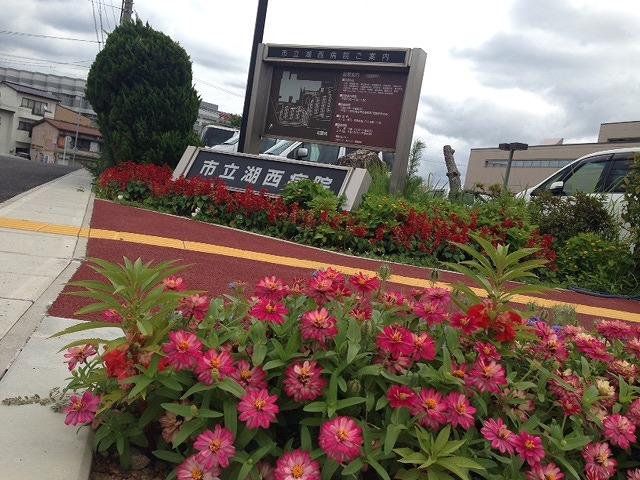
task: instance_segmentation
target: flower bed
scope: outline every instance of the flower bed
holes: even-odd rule
[[[532,253],[528,250],[509,253],[480,239],[486,257],[466,247],[475,260],[465,263],[470,275],[483,273],[488,296],[482,300],[469,291],[451,292],[435,288],[415,290],[408,296],[388,289],[383,279],[359,274],[348,279],[331,268],[287,285],[276,277],[267,277],[246,293],[246,285],[232,284],[233,294],[212,300],[197,292],[187,291],[173,263],[154,265],[127,261],[121,266],[95,259],[95,267],[108,281],[76,281],[77,294],[96,300],[81,312],[105,312],[104,322],[87,322],[59,334],[116,326],[122,327],[122,338],[111,341],[92,338],[70,344],[66,357],[73,375],[68,388],[76,392],[66,410],[68,425],[92,424],[98,452],[117,451],[126,467],[133,445],[151,452],[159,459],[176,465],[170,479],[237,479],[314,480],[335,478],[462,479],[478,478],[538,480],[640,478],[640,449],[635,432],[640,424],[639,372],[640,328],[617,322],[601,322],[593,335],[576,326],[554,327],[511,309],[508,303],[518,290],[504,291],[504,284],[539,268],[541,261],[518,262]]]
[[[510,217],[507,211],[500,209],[490,218],[483,218],[478,211],[456,212],[443,206],[434,206],[425,212],[401,200],[385,197],[368,199],[356,212],[341,212],[304,208],[296,202],[288,204],[281,198],[274,198],[250,189],[242,193],[230,191],[223,182],[211,182],[200,178],[172,180],[172,171],[167,167],[144,164],[125,163],[105,171],[98,180],[98,194],[112,200],[121,200],[142,204],[149,208],[248,230],[316,246],[327,247],[358,254],[391,255],[409,258],[415,263],[462,260],[466,255],[451,243],[473,244],[472,235],[478,234],[494,243],[511,244],[514,248],[527,247],[538,247],[538,256],[549,261],[548,268],[555,268],[556,255],[552,247],[553,237],[538,234],[537,230],[520,219]]]

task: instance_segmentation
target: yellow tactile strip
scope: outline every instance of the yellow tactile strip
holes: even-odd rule
[[[189,241],[173,238],[134,233],[91,228],[87,229],[72,226],[51,224],[26,220],[0,217],[0,228],[88,238],[112,240],[184,250],[231,257],[278,265],[316,270],[331,266],[345,274],[352,275],[362,272],[371,276],[375,272],[358,268],[266,253],[239,249],[220,245]],[[533,302],[543,307],[564,306],[569,306],[575,309],[577,313],[592,316],[640,323],[640,314],[625,311],[528,296],[520,295],[514,297],[514,302],[523,305]],[[429,280],[393,274],[389,279],[392,283],[415,287],[424,287],[433,285]],[[436,286],[448,289],[453,289],[451,284],[437,281]],[[478,295],[483,296],[483,290],[472,288]]]

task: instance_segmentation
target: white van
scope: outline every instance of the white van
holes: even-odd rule
[[[589,194],[599,194],[604,196],[614,211],[619,212],[624,192],[624,179],[629,172],[635,155],[640,155],[640,147],[634,147],[596,152],[579,158],[552,175],[537,185],[520,193],[527,201],[543,192],[548,191],[557,196],[571,196],[578,192]]]

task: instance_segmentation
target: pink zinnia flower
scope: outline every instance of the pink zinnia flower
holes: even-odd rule
[[[118,324],[122,323],[122,318],[120,314],[114,309],[108,309],[103,312],[102,315],[104,321],[109,323]]]
[[[79,363],[86,363],[88,357],[98,354],[96,348],[92,345],[87,344],[81,347],[73,347],[68,349],[67,353],[65,353],[63,357],[67,359],[68,367],[69,371],[73,370]]]
[[[321,476],[319,463],[313,460],[308,452],[300,450],[294,450],[283,454],[276,462],[276,469],[274,470],[275,480],[320,480]]]
[[[563,480],[565,476],[559,468],[553,463],[548,463],[550,464],[544,465],[540,464],[533,466],[529,472],[527,472],[526,476],[527,480]]]
[[[487,361],[480,359],[475,362],[473,370],[470,373],[468,383],[481,392],[490,392],[496,394],[500,393],[501,387],[507,385],[507,381],[504,368],[499,364],[493,361]]]
[[[350,462],[361,455],[361,448],[364,442],[361,428],[352,418],[341,416],[333,419],[323,424],[320,430],[319,439],[319,443],[320,447],[328,457],[340,463]]]
[[[288,312],[287,308],[279,301],[268,298],[261,298],[256,305],[252,307],[250,314],[259,320],[262,321],[278,325],[282,325],[285,321],[285,316]]]
[[[463,381],[463,383],[464,383],[467,377],[467,370],[468,366],[465,364],[458,365],[456,362],[452,362],[451,367],[451,375]]]
[[[284,389],[286,394],[298,402],[311,401],[322,395],[327,384],[326,380],[321,377],[322,369],[318,366],[317,361],[310,361],[299,362],[289,366],[285,372]]]
[[[631,403],[628,410],[626,416],[637,426],[635,427],[640,427],[640,397]]]
[[[193,445],[195,449],[199,451],[196,458],[207,470],[217,467],[225,468],[228,467],[231,458],[235,455],[234,436],[232,432],[226,428],[222,427],[218,424],[213,430],[206,430],[199,435]]]
[[[441,394],[433,389],[423,389],[415,396],[417,397],[410,408],[411,414],[416,417],[421,425],[432,430],[437,431],[440,427],[446,423],[446,403]]]
[[[453,327],[467,335],[471,335],[480,330],[480,327],[473,317],[458,312],[451,314],[450,323]]]
[[[163,283],[166,291],[182,291],[186,290],[186,283],[182,277],[175,276],[171,276],[163,279]]]
[[[454,428],[459,426],[466,430],[468,430],[475,422],[474,413],[475,415],[476,409],[470,403],[467,397],[463,393],[451,392],[446,398],[446,410],[445,414],[447,420]]]
[[[369,277],[365,275],[361,272],[356,275],[351,277],[349,281],[357,290],[364,294],[378,289],[380,288],[380,283],[379,279],[375,276]]]
[[[617,461],[611,457],[612,453],[608,443],[604,442],[588,444],[583,450],[582,455],[585,461],[585,472],[589,480],[606,480],[610,478],[615,474],[617,466]]]
[[[372,310],[370,306],[366,305],[359,305],[354,308],[351,312],[351,316],[357,320],[361,323],[364,323],[372,319]]]
[[[219,476],[219,469],[215,468],[212,470],[206,469],[202,463],[198,461],[195,455],[194,455],[187,458],[177,469],[176,474],[177,480],[213,480]]]
[[[261,367],[251,367],[250,363],[245,360],[241,360],[237,363],[235,371],[230,375],[242,386],[246,389],[252,388],[259,389],[267,388],[266,373]]]
[[[384,328],[382,332],[377,335],[377,347],[383,352],[389,354],[395,358],[402,356],[409,356],[413,353],[415,349],[411,332],[405,328],[398,325],[392,325]]]
[[[636,359],[640,359],[640,338],[632,338],[627,342],[626,347],[625,346],[627,352],[628,352],[636,357]]]
[[[545,456],[545,452],[543,447],[541,438],[537,436],[533,436],[526,432],[522,432],[516,436],[514,442],[515,449],[520,457],[527,462],[530,466],[534,466],[540,463]]]
[[[502,419],[498,418],[499,419],[489,419],[485,421],[480,431],[485,439],[491,443],[491,447],[497,450],[502,454],[506,453],[512,455],[515,449],[515,434],[507,428]]]
[[[440,303],[436,303],[430,300],[425,300],[427,301],[418,302],[413,305],[413,311],[415,315],[422,320],[426,321],[429,326],[440,324],[446,320],[447,314],[443,307]]]
[[[92,422],[99,407],[102,399],[91,392],[87,390],[83,394],[81,398],[77,395],[71,395],[68,406],[63,410],[67,415],[64,422],[67,425],[83,425]]]
[[[208,311],[210,302],[208,297],[195,294],[188,297],[181,299],[178,311],[186,318],[193,318],[199,322],[204,319]]]
[[[597,333],[599,333],[610,341],[615,339],[624,340],[632,336],[633,330],[629,324],[616,320],[601,320],[596,326]]]
[[[426,288],[423,293],[431,302],[439,305],[446,310],[450,304],[451,300],[451,293],[449,290],[442,288],[434,287],[432,288]]]
[[[574,342],[579,351],[592,360],[597,361],[601,361],[606,363],[610,362],[615,358],[608,351],[605,343],[593,337],[587,337],[585,338],[579,337],[574,340]]]
[[[306,313],[301,317],[301,330],[303,340],[316,340],[324,344],[327,340],[335,337],[338,333],[336,326],[336,319],[328,314],[330,313],[324,308]]]
[[[163,351],[167,354],[166,358],[168,364],[178,371],[193,368],[197,365],[198,361],[202,355],[202,344],[195,334],[181,330],[169,333],[169,342],[162,345]]]
[[[627,474],[626,480],[640,480],[640,468],[637,468],[633,470],[629,470],[625,473]]]
[[[270,277],[265,277],[258,282],[255,291],[255,295],[259,297],[271,299],[277,301],[281,300],[288,292],[287,286],[285,284],[281,279],[277,279],[274,275]]]
[[[436,358],[436,342],[426,333],[419,334],[411,333],[414,346],[413,358],[417,361],[430,361]]]
[[[383,302],[388,306],[402,306],[405,304],[406,300],[405,296],[400,292],[393,291],[391,292],[385,292],[382,297]]]
[[[496,362],[501,360],[501,354],[497,350],[494,344],[487,342],[475,342],[475,349],[478,353],[478,357],[486,361],[494,360]]]
[[[196,372],[199,381],[207,385],[212,385],[213,383],[233,374],[234,370],[233,362],[232,358],[228,352],[223,351],[219,353],[214,350],[208,350],[203,356],[199,358],[195,373]]]
[[[617,414],[606,417],[603,421],[604,435],[611,444],[618,446],[623,449],[628,449],[631,445],[636,443],[637,439],[635,435],[636,426],[627,417]]]
[[[391,407],[394,408],[401,408],[403,407],[408,408],[412,407],[417,398],[415,392],[407,386],[401,385],[394,385],[387,391],[387,398]]]
[[[245,422],[248,429],[264,428],[265,429],[269,428],[270,423],[276,422],[276,416],[279,412],[279,408],[276,402],[278,398],[276,395],[270,395],[267,389],[251,390],[241,399],[238,405],[239,417],[241,421]]]

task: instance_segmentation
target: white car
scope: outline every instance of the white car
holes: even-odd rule
[[[211,150],[223,152],[229,152],[234,153],[238,151],[239,141],[239,131],[232,136],[232,137],[220,144],[210,147],[204,147]],[[260,144],[260,153],[264,152],[272,147],[277,143],[277,139],[266,138],[262,138]]]
[[[279,140],[276,144],[264,152],[265,154],[284,157],[292,159],[328,164],[337,164],[339,159],[358,150],[359,149],[332,145],[328,145],[289,140]],[[383,152],[378,152],[379,158],[390,167],[393,165],[393,153]]]
[[[222,144],[239,134],[239,130],[235,128],[217,125],[206,125],[202,130],[200,136],[205,146],[209,148]]]
[[[527,201],[547,190],[557,196],[571,196],[578,192],[603,195],[614,212],[619,213],[624,193],[624,179],[629,172],[635,155],[640,155],[640,147],[616,149],[597,152],[581,157],[574,161],[535,186],[520,193]]]

